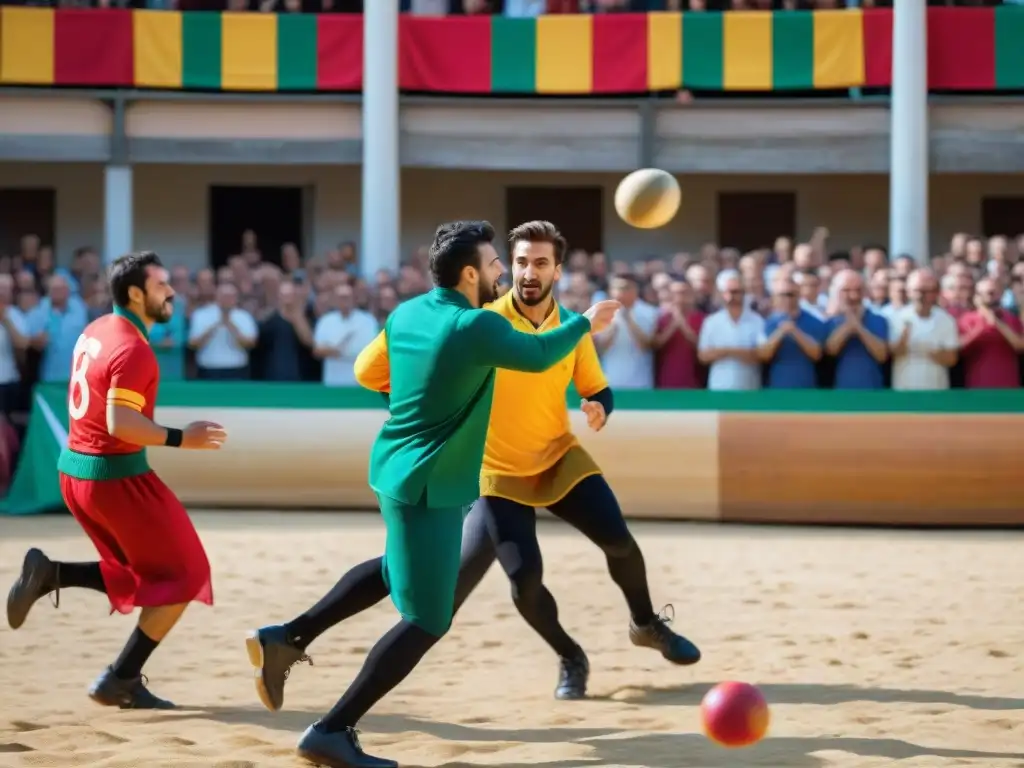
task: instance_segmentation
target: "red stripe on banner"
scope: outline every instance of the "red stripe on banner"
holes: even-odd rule
[[[132,11],[123,9],[60,9],[55,12],[54,29],[54,85],[131,86],[134,79]]]
[[[337,14],[318,14],[317,19],[317,90],[361,91],[363,75],[363,20],[361,15]]]
[[[648,20],[646,14],[596,14],[592,17],[593,29],[593,79],[592,90],[596,93],[632,93],[648,91],[647,72],[647,34]]]
[[[969,8],[935,7],[928,10],[928,77],[930,90],[995,90],[995,13],[993,8]]]
[[[457,93],[489,93],[491,89],[491,32],[489,16],[420,17],[402,14],[400,22],[399,69],[400,87],[405,90]]]
[[[862,18],[864,41],[865,87],[887,87],[891,84],[893,15],[890,9],[863,9]]]

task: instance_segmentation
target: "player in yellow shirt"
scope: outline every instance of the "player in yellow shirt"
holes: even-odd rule
[[[596,463],[571,432],[565,392],[573,382],[579,392],[590,429],[601,430],[613,408],[613,399],[590,336],[586,336],[569,356],[544,373],[530,374],[498,369],[481,477],[481,495],[464,522],[461,564],[454,609],[459,608],[497,558],[512,583],[512,597],[519,612],[560,657],[560,676],[555,696],[565,700],[585,697],[590,665],[584,652],[559,623],[556,601],[542,581],[542,560],[536,530],[536,507],[545,507],[584,534],[604,552],[611,577],[622,590],[630,612],[629,637],[634,644],[655,649],[674,664],[689,665],[701,660],[697,646],[668,628],[669,617],[656,615],[650,597],[643,556],[629,531],[617,501]],[[311,642],[332,626],[384,599],[388,594],[379,557],[352,568],[318,604],[286,624],[274,628],[272,642],[264,643],[263,680],[277,709],[282,704],[285,679],[292,664],[309,659],[304,653]],[[503,314],[521,332],[544,332],[559,324],[561,311],[552,294],[566,250],[566,241],[550,222],[536,221],[522,224],[510,233],[513,289],[487,308]],[[362,386],[387,394],[390,376],[386,342],[383,333],[361,353],[356,363],[356,378]]]
[[[631,614],[629,637],[634,644],[656,649],[672,663],[688,665],[700,660],[700,652],[692,642],[668,629],[668,617],[658,616],[653,609],[642,553],[629,531],[615,496],[597,465],[571,431],[565,394],[571,382],[576,385],[590,429],[601,430],[613,408],[613,397],[602,370],[592,338],[587,336],[578,344],[575,353],[544,373],[532,374],[498,370],[481,479],[481,496],[465,520],[457,608],[480,581],[496,557],[511,581],[513,601],[523,617],[560,657],[560,676],[556,692],[557,698],[572,699],[584,697],[590,668],[585,653],[560,625],[555,599],[543,583],[542,559],[536,532],[536,508],[543,507],[584,534],[605,553],[610,575],[622,591]],[[507,317],[519,331],[543,332],[558,324],[560,309],[552,294],[566,250],[566,241],[551,222],[535,221],[517,226],[509,235],[513,288],[488,308]]]

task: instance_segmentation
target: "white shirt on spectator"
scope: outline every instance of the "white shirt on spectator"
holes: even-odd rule
[[[709,350],[729,348],[756,349],[764,332],[764,319],[750,309],[745,309],[735,322],[727,309],[721,309],[706,318],[701,328],[698,343],[698,350]],[[756,390],[761,388],[761,364],[750,363],[731,358],[723,358],[712,363],[709,368],[708,389],[720,391],[739,390]]]
[[[354,371],[354,363],[360,352],[376,337],[380,329],[374,317],[366,311],[355,309],[345,316],[339,311],[333,311],[324,315],[317,321],[314,331],[314,347],[341,347],[341,355],[336,357],[328,357],[323,360],[322,375],[323,384],[331,386],[357,386]]]
[[[871,309],[886,318],[891,328],[898,317],[907,307],[907,305],[900,306],[898,307],[890,303],[887,303],[878,309]]]
[[[630,331],[624,313],[620,309],[613,321],[614,335],[608,346],[601,355],[601,361],[609,386],[613,389],[654,389],[654,358],[652,350],[641,348]],[[659,313],[658,309],[638,299],[630,309],[633,320],[644,334],[650,337],[655,334]],[[605,333],[612,333],[610,328]]]
[[[21,378],[14,347],[10,334],[4,325],[0,323],[0,385],[18,382]],[[6,320],[13,326],[15,330],[23,336],[30,336],[27,320],[23,314],[17,307],[6,307]]]
[[[950,388],[949,369],[928,357],[930,351],[958,349],[959,343],[957,323],[949,313],[937,306],[932,308],[928,317],[921,317],[913,306],[906,306],[894,313],[890,322],[890,342],[898,343],[906,327],[910,328],[907,354],[894,358],[892,369],[892,389],[897,390],[943,390]]]
[[[199,367],[214,370],[239,369],[249,364],[249,351],[241,347],[229,329],[222,325],[223,311],[216,303],[197,308],[192,314],[189,337],[190,341],[198,339],[215,326],[219,325],[204,345],[196,351],[196,363]],[[259,333],[255,320],[249,312],[239,308],[230,309],[229,320],[243,336],[255,339]]]

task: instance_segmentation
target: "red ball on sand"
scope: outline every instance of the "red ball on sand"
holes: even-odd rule
[[[763,738],[768,730],[770,715],[766,700],[756,686],[740,682],[723,682],[710,690],[705,696],[701,705],[701,713],[704,729],[708,738],[722,746],[733,748],[750,746]]]

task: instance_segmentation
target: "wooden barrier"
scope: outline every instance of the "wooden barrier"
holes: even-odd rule
[[[617,408],[601,433],[588,431],[575,394],[567,397],[576,434],[602,467],[627,516],[688,519],[826,524],[890,524],[979,526],[1024,524],[1024,483],[1019,470],[1024,439],[1024,391],[903,392],[775,391],[733,393],[652,391],[616,393]],[[161,389],[157,420],[180,425],[199,418],[221,421],[231,433],[227,446],[217,453],[152,449],[149,454],[152,465],[189,506],[278,508],[371,509],[376,501],[367,484],[367,456],[386,413],[377,394],[311,385],[171,383]],[[26,514],[60,506],[60,496],[54,464],[66,423],[66,388],[58,385],[39,385],[25,455],[4,512]]]
[[[619,394],[617,410],[602,433],[590,433],[581,414],[573,412],[573,427],[605,472],[627,515],[637,517],[824,524],[955,525],[976,526],[1024,524],[1024,485],[1020,478],[1020,450],[1024,445],[1024,393],[763,392],[759,393],[646,392]],[[158,409],[158,418],[170,424],[208,417],[225,423],[232,435],[228,446],[217,455],[152,450],[152,464],[188,504],[199,506],[373,508],[375,499],[366,484],[368,450],[386,414],[370,400],[316,390],[307,398],[288,399],[279,388],[273,403],[252,395],[198,408],[196,392]]]
[[[1024,444],[1024,416],[1005,414],[791,414],[723,413],[720,422],[720,515],[723,520],[810,523],[981,525],[1024,524],[1024,484],[1021,480],[1021,448]]]

